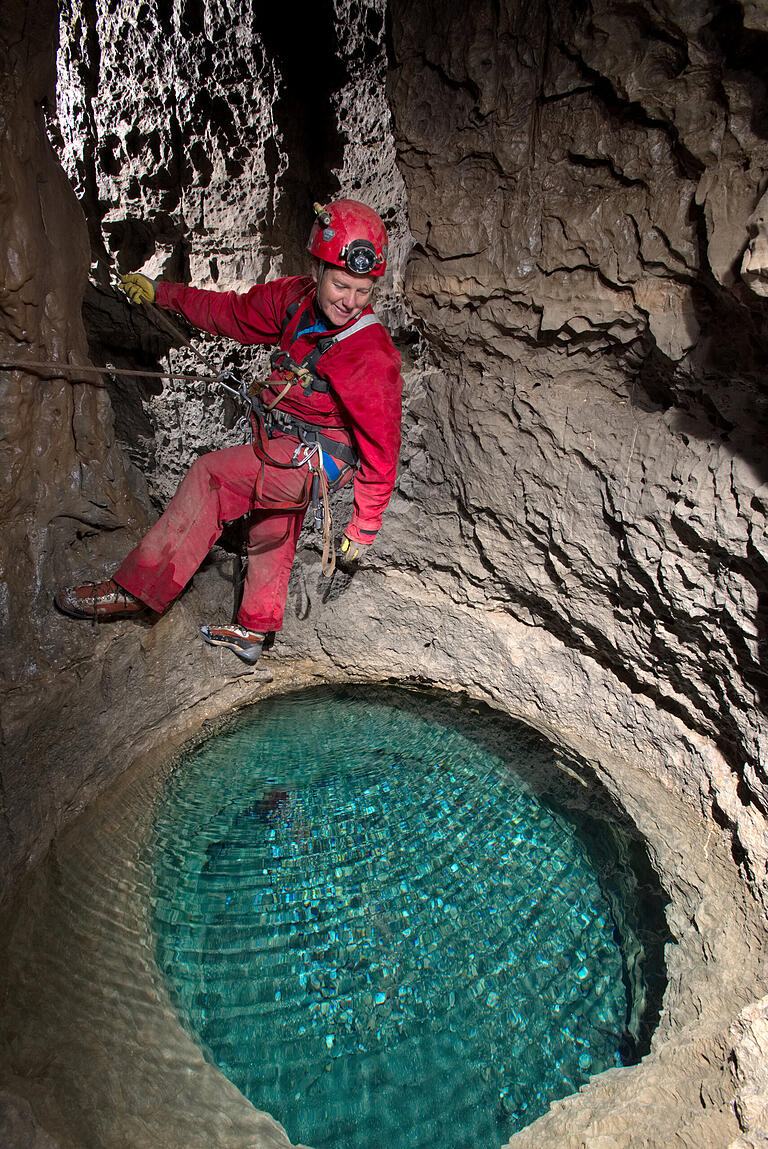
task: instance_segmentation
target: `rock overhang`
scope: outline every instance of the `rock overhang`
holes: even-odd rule
[[[310,548],[294,574],[293,617],[281,640],[291,657],[312,650],[336,672],[411,677],[468,690],[536,724],[548,706],[562,738],[601,762],[653,840],[653,821],[640,798],[646,772],[685,809],[685,833],[657,848],[675,898],[674,927],[696,950],[726,953],[706,933],[728,910],[697,899],[697,890],[720,888],[745,908],[733,917],[748,942],[741,964],[757,995],[762,985],[766,630],[764,307],[760,294],[761,175],[765,166],[759,20],[736,4],[714,17],[706,4],[661,14],[597,4],[586,18],[568,6],[476,5],[470,19],[451,5],[389,5],[389,113],[384,102],[383,5],[373,2],[347,23],[345,76],[335,102],[345,139],[340,182],[395,205],[399,268],[382,303],[418,356],[410,367],[400,487],[369,570],[329,596],[316,588]],[[167,719],[183,727],[190,707],[226,705],[240,688],[214,681],[187,657],[171,616],[153,629],[119,633],[124,645],[47,620],[48,595],[58,581],[117,559],[152,511],[146,488],[162,503],[181,473],[184,454],[208,442],[211,404],[145,397],[143,419],[119,423],[124,444],[147,473],[141,481],[112,438],[110,403],[89,377],[78,383],[10,378],[18,461],[8,532],[9,662],[26,688],[10,692],[4,718],[8,762],[4,774],[13,873],[42,854],[53,832],[114,778],[139,728],[124,720],[121,678],[156,694],[145,716],[147,733]],[[302,157],[288,180],[289,156],[269,130],[275,75],[249,24],[235,21],[212,66],[254,51],[261,63],[249,102],[255,159],[238,173],[226,163],[243,103],[235,71],[219,73],[216,107],[197,106],[200,139],[165,138],[140,87],[126,94],[125,131],[104,134],[103,111],[120,92],[121,27],[135,39],[130,20],[97,7],[80,26],[89,67],[63,63],[81,87],[68,147],[81,139],[81,188],[97,258],[133,261],[146,250],[171,272],[230,287],[278,270],[277,251],[297,217]],[[19,229],[32,238],[19,287],[12,289],[3,349],[25,343],[86,355],[71,269],[85,270],[86,231],[39,133],[36,103],[49,99],[52,14],[35,45],[40,61],[7,101],[21,154],[61,192],[59,212],[49,199],[44,234],[25,194],[5,238],[16,252]],[[117,751],[109,764],[80,748],[113,734]],[[195,29],[170,5],[181,32],[213,44],[209,16]],[[56,260],[46,244],[62,225],[73,251]],[[414,249],[403,285],[406,192]],[[718,877],[686,872],[715,849]],[[706,1117],[729,1109],[727,1072]],[[32,386],[45,401],[33,421],[25,417]],[[142,183],[136,170],[153,165],[163,178]],[[48,455],[46,478],[23,462]],[[87,696],[87,735],[76,709]],[[173,65],[164,45],[159,80]]]

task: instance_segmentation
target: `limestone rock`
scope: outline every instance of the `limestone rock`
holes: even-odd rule
[[[741,276],[753,292],[762,297],[768,297],[768,193],[762,197],[748,223],[751,238],[741,264]]]
[[[5,269],[0,290],[0,353],[3,393],[0,516],[4,522],[0,550],[3,591],[0,606],[0,638],[4,654],[1,676],[5,688],[29,679],[56,664],[62,653],[51,640],[48,622],[51,596],[60,581],[79,571],[84,551],[90,549],[94,563],[107,561],[145,518],[129,487],[122,454],[115,446],[111,403],[97,376],[88,373],[87,344],[81,316],[81,294],[89,259],[86,227],[81,210],[46,135],[43,108],[53,111],[56,7],[48,3],[37,4],[30,15],[25,2],[4,4],[0,22],[3,79],[0,94],[0,237]],[[25,370],[29,361],[51,365]]]
[[[145,5],[138,21],[132,7],[100,0],[94,5],[68,0],[62,8],[58,100],[62,158],[89,220],[93,261],[87,313],[91,353],[98,362],[168,371],[168,339],[152,319],[138,318],[114,290],[118,275],[132,269],[205,288],[243,291],[256,282],[306,271],[305,241],[313,218],[311,205],[341,191],[365,199],[382,212],[390,233],[390,262],[383,290],[378,291],[378,312],[397,327],[405,321],[400,289],[410,238],[405,217],[404,185],[396,167],[384,90],[384,0],[370,0],[351,13],[336,13],[330,1],[310,7],[300,21],[288,10],[230,4],[225,20],[215,4]],[[170,380],[141,387],[118,376],[108,380],[120,439],[146,483],[145,494],[158,510],[167,503],[187,467],[202,451],[244,441],[234,402],[201,382],[186,386]],[[173,371],[210,373],[224,365],[251,379],[266,374],[266,356],[229,342],[202,340],[199,348],[206,362],[180,348],[172,355]]]
[[[3,1144],[14,1149],[57,1149],[57,1142],[42,1129],[34,1116],[32,1108],[28,1102],[5,1089],[0,1089],[0,1134],[3,1140]]]
[[[738,1089],[735,1105],[736,1111],[743,1134],[733,1142],[729,1149],[747,1149],[768,1142],[768,997],[747,1006],[730,1030],[734,1043],[731,1055],[732,1070]]]
[[[3,877],[9,884],[42,855],[53,837],[154,740],[169,746],[211,716],[281,686],[321,676],[416,679],[486,699],[586,756],[639,826],[670,895],[669,987],[655,1048],[646,1064],[599,1079],[516,1138],[516,1144],[715,1146],[762,1137],[762,1014],[739,1013],[765,992],[768,654],[765,245],[766,95],[764,6],[756,3],[595,3],[404,0],[320,3],[302,23],[292,11],[230,4],[63,2],[57,125],[51,112],[56,6],[10,0],[2,7],[1,241],[7,272],[0,286],[1,354],[87,369],[88,344],[79,311],[91,260],[85,311],[91,355],[116,364],[101,386],[89,373],[3,371],[2,618],[6,689],[2,719]],[[319,582],[314,541],[307,535],[292,579],[289,618],[266,678],[248,677],[193,647],[195,626],[231,602],[220,554],[167,616],[151,627],[128,623],[97,631],[50,615],[50,593],[60,582],[106,571],[169,496],[190,459],[238,434],[229,401],[175,381],[121,376],[117,367],[167,371],[172,340],[114,294],[114,271],[139,268],[225,290],[299,269],[310,204],[342,189],[387,209],[396,258],[379,304],[405,352],[407,392],[401,477],[382,532],[365,567]],[[259,358],[219,342],[199,341],[206,358],[244,372],[259,370]],[[194,353],[171,348],[174,375],[193,369]],[[65,162],[81,211],[46,139],[46,128]]]
[[[413,431],[429,465],[407,478],[408,546],[393,554],[397,566],[409,555],[425,575],[442,561],[443,541],[429,517],[460,524],[459,538],[451,553],[461,601],[498,605],[515,617],[542,625],[737,754],[751,798],[765,811],[764,744],[766,601],[764,458],[766,395],[759,359],[768,353],[768,329],[762,303],[750,300],[737,276],[759,195],[766,140],[753,129],[763,112],[763,87],[752,83],[756,47],[732,11],[726,19],[706,4],[625,9],[597,3],[582,20],[571,5],[473,5],[467,52],[455,49],[453,5],[392,3],[395,60],[390,89],[416,247],[406,279],[411,302],[434,353],[435,373],[426,380]],[[736,802],[721,795],[729,823],[763,852]]]

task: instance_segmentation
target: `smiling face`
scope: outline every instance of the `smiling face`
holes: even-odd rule
[[[375,278],[369,275],[355,275],[343,268],[327,265],[323,271],[322,267],[318,270],[313,270],[313,277],[317,285],[316,301],[318,307],[333,327],[343,326],[358,315],[369,302]]]

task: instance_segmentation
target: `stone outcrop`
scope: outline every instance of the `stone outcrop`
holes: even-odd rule
[[[402,276],[409,245],[403,181],[396,166],[385,93],[384,4],[378,0],[347,14],[327,0],[312,6],[299,21],[289,7],[232,4],[226,19],[211,6],[178,3],[143,11],[141,21],[128,6],[74,1],[63,6],[59,101],[62,158],[89,220],[94,264],[85,304],[91,350],[98,362],[158,368],[169,341],[164,330],[134,315],[113,290],[119,274],[134,270],[210,288],[244,290],[254,282],[306,271],[305,245],[314,201],[330,199],[341,187],[378,205],[390,229],[391,269],[378,305],[383,318],[403,323]],[[211,427],[218,427],[216,446],[243,441],[232,402],[201,384],[186,386],[147,379],[143,387],[109,378],[119,434],[142,477],[136,480],[159,510],[166,504],[191,460],[211,446]],[[258,375],[265,374],[265,354],[209,341],[202,344],[208,363]],[[173,355],[175,371],[200,370],[200,360],[183,352]]]
[[[750,241],[742,260],[741,277],[756,294],[764,298],[768,296],[768,193],[759,202],[748,222],[750,237]]]
[[[114,295],[114,272],[138,268],[225,289],[298,268],[308,203],[342,189],[391,210],[395,260],[380,304],[404,351],[407,395],[402,473],[384,528],[366,568],[320,581],[309,535],[293,577],[289,618],[269,666],[278,685],[319,676],[416,679],[484,698],[583,754],[640,827],[670,896],[669,989],[652,1053],[640,1066],[602,1076],[512,1141],[519,1146],[753,1145],[763,1136],[766,1089],[762,1071],[765,979],[768,546],[766,542],[766,317],[767,21],[762,3],[591,4],[404,0],[321,3],[309,23],[231,3],[226,21],[207,3],[144,4],[140,11],[105,1],[63,4],[58,126],[52,121],[55,6],[10,0],[2,9],[2,242],[6,263],[0,327],[1,355],[66,364],[68,373],[4,371],[3,639],[8,680],[3,709],[5,873],[13,879],[43,854],[52,836],[154,741],[175,741],[210,715],[276,686],[190,654],[189,636],[211,608],[229,609],[226,566],[214,560],[186,597],[153,627],[84,628],[51,616],[48,597],[58,582],[107,569],[170,493],[189,458],[234,436],[235,411],[219,398],[174,384],[77,374],[89,351],[78,308],[92,262],[85,312],[92,355],[125,367],[165,370],[168,339]],[[215,362],[255,371],[259,361],[228,345],[198,343]],[[48,126],[82,204],[81,211],[45,137]],[[170,353],[177,372],[194,361],[181,349]],[[34,1125],[20,1100],[12,1119]]]
[[[3,252],[3,277],[0,286],[0,356],[5,362],[50,361],[64,365],[66,376],[52,368],[30,372],[3,369],[2,425],[3,429],[0,562],[4,583],[1,621],[5,686],[35,677],[43,665],[54,665],[60,653],[49,634],[49,593],[87,536],[107,558],[110,538],[135,522],[140,512],[127,485],[122,453],[114,445],[110,399],[94,374],[78,374],[77,366],[88,367],[86,339],[81,316],[81,296],[89,262],[87,233],[82,212],[47,137],[44,121],[55,113],[56,4],[41,3],[28,12],[25,3],[4,4],[0,27],[2,59],[2,98],[0,246]]]
[[[461,593],[471,598],[472,578],[517,617],[541,623],[719,743],[734,762],[747,761],[744,780],[751,801],[766,810],[764,707],[766,686],[765,386],[761,364],[768,350],[765,306],[748,288],[759,279],[760,237],[754,238],[766,163],[764,88],[756,82],[760,36],[740,26],[735,8],[716,16],[708,5],[664,6],[654,14],[596,3],[585,18],[571,5],[507,5],[498,20],[494,4],[472,6],[474,52],[458,53],[450,33],[459,15],[451,4],[392,4],[396,63],[391,84],[400,160],[407,184],[415,249],[408,271],[408,296],[431,344],[440,347],[439,368],[427,384],[419,413],[429,470],[414,501],[453,518],[468,545]],[[747,286],[738,274],[742,263],[755,269]],[[420,519],[414,533],[429,537]],[[723,810],[736,823],[739,809]]]

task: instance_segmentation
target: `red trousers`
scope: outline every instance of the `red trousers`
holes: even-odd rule
[[[282,625],[289,578],[305,510],[270,509],[269,503],[295,504],[302,501],[309,473],[306,465],[285,469],[261,463],[250,445],[224,449],[201,456],[188,471],[167,509],[113,576],[117,583],[157,612],[165,609],[189,581],[222,531],[223,524],[252,512],[247,545],[247,571],[238,620],[245,628],[264,632],[278,630]],[[278,434],[269,443],[269,454],[282,463],[289,462],[298,443],[295,438]]]

